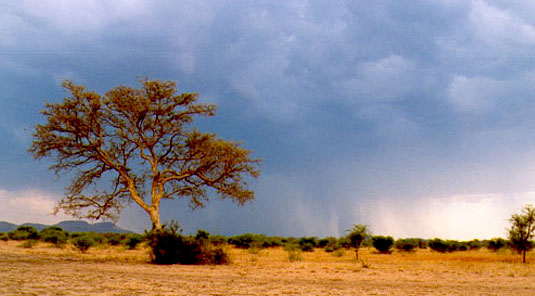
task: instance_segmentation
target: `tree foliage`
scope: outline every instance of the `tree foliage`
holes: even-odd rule
[[[355,248],[355,253],[357,261],[359,257],[358,251],[359,252],[360,247],[364,241],[365,240],[371,236],[368,226],[359,224],[354,224],[352,228],[348,230],[349,234],[348,232],[347,238],[348,238],[350,242],[350,246]]]
[[[176,84],[171,81],[141,79],[139,89],[120,85],[101,95],[69,81],[64,81],[63,86],[69,94],[61,103],[48,103],[42,112],[47,122],[36,126],[30,151],[36,159],[52,156],[56,161],[51,167],[56,173],[74,171],[75,175],[66,191],[66,195],[55,208],[77,217],[97,219],[103,217],[115,219],[123,206],[132,200],[150,215],[153,229],[161,229],[160,214],[160,203],[162,199],[172,199],[176,197],[189,198],[191,208],[203,207],[208,200],[209,191],[215,191],[221,199],[228,198],[240,204],[254,199],[254,192],[248,189],[247,178],[259,176],[258,164],[261,160],[251,158],[252,151],[242,148],[240,143],[224,140],[213,134],[201,132],[190,126],[197,116],[214,116],[216,111],[216,105],[198,103],[198,93],[177,93]]]
[[[532,239],[534,235],[535,227],[535,205],[526,205],[522,208],[522,212],[519,214],[513,214],[510,219],[511,227],[509,230],[509,238],[511,242],[511,246],[520,254],[521,252],[523,255],[523,263],[526,263],[526,252],[533,248],[533,244]]]
[[[372,243],[374,247],[379,253],[384,254],[390,254],[392,248],[394,244],[394,240],[393,237],[389,236],[374,236],[372,239]]]

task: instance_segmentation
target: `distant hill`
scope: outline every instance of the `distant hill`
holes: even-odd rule
[[[16,229],[18,225],[10,223],[6,222],[0,221],[0,232],[8,232]]]
[[[71,221],[63,221],[53,226],[58,226],[65,230],[69,232],[87,232],[108,233],[133,233],[132,231],[126,230],[118,227],[110,222],[102,222],[98,223],[90,224],[85,221],[69,220]]]
[[[49,226],[48,225],[33,223],[25,223],[21,225],[27,226],[31,226],[35,227],[38,231],[40,231],[45,228]]]
[[[132,231],[126,230],[118,227],[110,222],[104,222],[91,224],[85,221],[70,220],[60,222],[54,225],[47,225],[32,223],[25,223],[21,225],[36,227],[35,228],[39,231],[47,227],[52,226],[57,226],[68,232],[85,232],[108,233],[133,233]],[[13,224],[8,222],[4,222],[0,221],[0,232],[8,232],[16,229],[20,225]]]

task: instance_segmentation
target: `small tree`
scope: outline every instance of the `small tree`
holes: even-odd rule
[[[223,198],[228,198],[241,204],[254,199],[254,192],[247,188],[246,177],[258,177],[257,165],[261,160],[250,158],[251,151],[243,148],[236,142],[223,140],[213,134],[201,133],[190,126],[196,116],[215,116],[216,106],[197,103],[198,93],[178,93],[174,81],[140,80],[141,88],[118,86],[104,94],[100,95],[70,81],[64,81],[63,86],[71,95],[59,103],[48,103],[42,113],[46,118],[47,122],[36,126],[30,151],[36,159],[55,156],[55,163],[51,167],[56,173],[75,171],[75,175],[70,186],[66,190],[66,195],[55,208],[77,217],[95,219],[103,217],[116,218],[124,205],[133,200],[150,216],[153,230],[161,230],[160,205],[162,199],[189,198],[191,208],[203,207],[208,199],[208,190],[213,191]]]
[[[359,258],[359,251],[361,244],[362,246],[363,241],[370,237],[370,233],[367,226],[365,225],[358,224],[354,224],[352,228],[346,231],[350,232],[346,235],[350,242],[350,246],[355,248],[355,253],[357,261]]]
[[[533,248],[533,242],[531,241],[534,235],[535,227],[535,205],[525,205],[522,209],[522,213],[518,214],[513,214],[509,220],[511,223],[511,227],[509,230],[509,238],[511,242],[512,246],[519,254],[522,253],[523,255],[523,263],[526,263],[526,252]]]

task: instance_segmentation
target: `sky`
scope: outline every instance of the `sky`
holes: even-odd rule
[[[535,198],[535,13],[535,1],[493,0],[337,1],[223,1],[215,0],[173,1],[160,0],[150,1],[0,1],[0,220],[16,223],[32,222],[50,224],[72,218],[64,214],[50,215],[55,203],[61,198],[70,178],[49,171],[50,160],[34,160],[28,152],[33,127],[45,120],[39,113],[47,102],[60,102],[66,95],[60,84],[66,78],[101,93],[119,85],[137,86],[139,77],[176,81],[180,92],[199,92],[201,102],[218,104],[218,115],[197,122],[197,128],[240,142],[262,160],[260,177],[250,184],[256,195],[255,201],[242,206],[212,198],[206,208],[190,211],[185,199],[162,202],[163,220],[177,220],[188,234],[200,229],[229,236],[249,232],[288,236],[340,236],[355,223],[368,225],[374,234],[410,237],[461,239],[506,237],[509,217]],[[150,227],[149,216],[134,205],[123,210],[118,226],[140,232]]]

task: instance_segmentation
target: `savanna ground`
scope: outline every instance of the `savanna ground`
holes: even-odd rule
[[[533,264],[522,265],[520,256],[504,251],[495,253],[484,250],[442,254],[426,250],[419,250],[414,253],[395,252],[390,255],[377,254],[371,249],[364,248],[361,253],[364,264],[355,260],[353,251],[346,251],[340,258],[319,249],[311,253],[301,253],[302,261],[290,262],[286,251],[281,248],[267,249],[257,252],[228,248],[232,261],[228,266],[187,266],[181,265],[159,266],[148,263],[147,249],[125,250],[120,247],[98,247],[90,249],[86,254],[81,254],[71,246],[60,249],[46,243],[41,243],[29,249],[19,247],[20,241],[0,242],[0,295],[535,295],[535,254],[529,254],[528,258]]]

